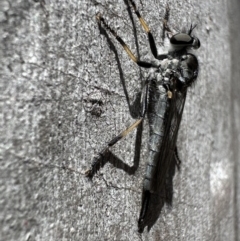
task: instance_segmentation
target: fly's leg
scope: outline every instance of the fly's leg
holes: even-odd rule
[[[100,13],[99,12],[96,16],[97,19],[99,23],[102,23],[105,28],[111,33],[122,46],[130,58],[141,67],[148,68],[152,67],[152,64],[144,61],[140,61],[132,52],[120,36],[118,36],[116,32],[106,23],[104,18],[102,17]]]
[[[177,145],[174,150],[174,157],[168,171],[168,174],[166,178],[166,184],[165,188],[166,198],[166,203],[170,206],[172,206],[173,190],[173,178],[175,174],[175,170],[176,166],[179,172],[180,169],[181,161],[178,154],[178,150]]]
[[[86,171],[86,173],[85,173],[87,177],[92,178],[95,173],[99,170],[102,165],[102,161],[104,157],[108,152],[110,147],[111,147],[114,145],[128,134],[133,130],[142,122],[143,118],[140,118],[135,122],[128,128],[112,139],[103,150],[98,153],[96,157],[94,157],[92,164],[91,169]]]
[[[149,44],[150,44],[151,51],[154,57],[157,58],[158,54],[154,38],[151,32],[149,27],[145,21],[140,14],[138,10],[134,1],[133,0],[129,0],[129,1],[133,7],[134,11],[138,18],[140,22],[140,23],[145,31],[148,35]]]
[[[109,149],[119,141],[126,136],[137,127],[141,124],[145,116],[147,110],[148,100],[148,88],[149,82],[146,82],[146,85],[144,86],[142,98],[142,105],[140,114],[140,118],[136,121],[129,127],[111,140],[106,146],[106,147],[101,150],[94,158],[91,167],[91,169],[87,170],[85,173],[87,177],[92,178],[97,171],[102,167],[103,160],[106,155],[109,151]]]
[[[145,31],[148,35],[149,44],[150,44],[151,51],[153,55],[156,59],[162,60],[166,58],[167,58],[167,54],[164,54],[158,55],[157,49],[154,38],[151,32],[149,27],[145,21],[142,17],[137,9],[135,2],[133,0],[129,0],[133,7],[134,11],[138,18],[141,24]],[[166,10],[166,11],[163,22],[163,26],[162,41],[164,41],[166,31],[170,33],[172,33],[168,25],[169,14],[170,10],[169,6],[167,3]]]
[[[168,22],[170,13],[170,9],[168,3],[166,6],[166,10],[163,21],[163,28],[162,37],[162,41],[164,41],[165,35],[166,30],[167,32],[172,34],[172,32],[170,28],[169,27]]]
[[[168,33],[167,34],[168,38],[170,38],[169,34],[168,36],[169,32],[172,36],[172,31],[170,29],[168,25],[168,22],[170,13],[170,9],[168,3],[166,6],[166,11],[164,17],[163,22],[162,37],[161,35],[162,41],[162,45],[164,45],[165,34],[167,30]],[[168,54],[161,54],[157,56],[157,59],[162,60],[166,58],[168,58]]]
[[[180,170],[181,161],[178,154],[178,149],[176,145],[174,152],[175,160],[176,165],[178,170]]]
[[[46,15],[46,16],[50,16],[49,15],[48,11],[47,11],[45,6],[46,4],[45,0],[34,0],[34,2],[39,2],[41,7]]]

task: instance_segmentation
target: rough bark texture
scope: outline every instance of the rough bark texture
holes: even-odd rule
[[[239,240],[240,192],[239,181],[240,111],[240,72],[239,21],[240,5],[238,0],[226,1],[170,1],[170,25],[174,31],[189,26],[191,22],[199,24],[195,32],[201,41],[201,47],[196,53],[201,67],[197,84],[189,90],[178,140],[179,152],[182,162],[181,171],[176,173],[174,180],[174,196],[172,209],[164,208],[160,217],[150,233],[144,232],[140,237],[137,232],[137,221],[140,209],[142,180],[144,176],[148,134],[146,121],[142,139],[141,160],[137,172],[133,175],[129,175],[107,163],[91,183],[84,175],[84,171],[90,166],[92,158],[113,136],[133,122],[132,116],[138,112],[131,106],[141,90],[146,70],[140,68],[133,63],[112,36],[99,29],[95,17],[96,12],[101,12],[110,24],[141,59],[152,59],[146,35],[124,0],[107,1],[79,0],[62,1],[48,0],[42,1],[18,0],[12,1],[0,0],[0,76],[1,80],[0,105],[1,109],[0,180],[0,240],[172,240],[218,240]],[[135,1],[152,31],[159,45],[161,41],[162,20],[167,0]],[[114,148],[114,152],[130,165],[133,163],[135,137],[134,133]]]

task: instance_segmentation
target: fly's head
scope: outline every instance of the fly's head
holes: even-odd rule
[[[193,84],[196,79],[198,75],[198,61],[195,55],[192,54],[187,52],[187,50],[192,49],[196,49],[200,48],[200,40],[196,37],[192,35],[192,32],[196,26],[196,25],[193,26],[191,25],[189,30],[185,33],[178,33],[174,35],[170,38],[170,41],[172,49],[171,49],[169,54],[173,57],[177,58],[179,62],[177,67],[175,71],[174,70],[174,75],[177,81],[175,83],[178,90],[182,90],[183,91]]]
[[[196,49],[200,48],[200,40],[196,37],[192,35],[192,32],[196,25],[193,26],[191,25],[189,30],[188,33],[178,33],[172,36],[170,39],[171,46],[173,51],[177,51],[190,49],[191,48]]]

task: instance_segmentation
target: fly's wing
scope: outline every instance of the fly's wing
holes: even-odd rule
[[[186,89],[184,92],[176,91],[173,95],[171,99],[169,99],[169,110],[165,124],[165,129],[160,151],[156,170],[157,170],[154,176],[154,189],[157,192],[161,191],[164,185],[166,180],[166,176],[168,175],[169,168],[171,165],[172,161],[175,161],[174,155],[176,144],[178,132],[180,125],[186,97]]]
[[[186,97],[186,90],[183,92],[177,92],[174,97],[174,99],[170,100],[171,104],[170,103],[169,118],[166,124],[166,132],[165,132],[161,151],[159,156],[159,160],[155,177],[156,189],[159,194],[163,193],[163,199],[168,205],[172,205],[173,187],[173,179],[175,172],[176,166],[179,161],[177,154],[176,146],[178,131],[179,130]]]
[[[165,202],[169,203],[172,198],[169,190],[169,186],[172,181],[174,175],[176,162],[175,163],[174,153],[176,145],[177,136],[180,125],[186,97],[186,89],[183,91],[174,91],[171,99],[168,99],[169,103],[168,113],[166,113],[165,128],[164,134],[159,155],[158,160],[156,171],[154,175],[153,188],[154,192],[148,192],[150,191],[143,192],[142,203],[142,207],[138,224],[139,232],[142,232],[147,225],[149,231],[159,217],[162,208]]]

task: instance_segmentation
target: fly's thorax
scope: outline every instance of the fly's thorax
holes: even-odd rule
[[[179,63],[178,72],[178,78],[184,85],[189,86],[194,82],[198,74],[198,61],[196,57],[192,54],[188,53],[188,54],[182,56]]]
[[[164,59],[161,63],[160,67],[160,71],[162,72],[163,77],[169,77],[173,71],[174,72],[178,70],[177,69],[179,64],[179,59],[175,58],[169,58],[171,57]]]
[[[148,73],[147,76],[147,78],[146,79],[152,83],[149,85],[153,85],[155,86],[150,89],[155,88],[156,88],[156,85],[161,82],[162,82],[163,76],[162,78],[162,74],[159,67],[157,68],[151,68]]]
[[[162,60],[161,64],[159,68],[159,72],[161,72],[161,78],[157,79],[157,82],[163,84],[161,83],[168,84],[170,80],[173,75],[173,73],[177,72],[178,70],[179,63],[179,59],[175,58],[167,58],[163,60]]]
[[[166,58],[162,60],[157,62],[155,68],[151,68],[148,74],[147,79],[155,82],[157,88],[158,88],[163,85],[165,86],[169,86],[171,90],[171,86],[178,86],[179,90],[183,88],[184,89],[191,85],[195,80],[198,74],[198,61],[194,54],[188,53],[181,54],[177,53],[174,57],[170,55]]]
[[[160,63],[157,68],[151,68],[148,73],[147,78],[147,80],[149,80],[152,82],[154,82],[154,88],[157,88],[156,91],[162,93],[163,91],[166,92],[166,88],[162,86],[170,84],[170,80],[173,75],[173,73],[177,72],[179,64],[179,59],[170,57],[160,61],[159,60]]]

